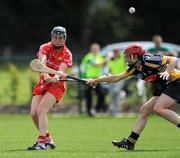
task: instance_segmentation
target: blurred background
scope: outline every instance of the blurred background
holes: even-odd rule
[[[82,60],[91,49],[92,43],[97,43],[101,46],[99,51],[104,58],[118,48],[120,55],[126,45],[132,41],[140,41],[145,47],[147,51],[155,45],[151,38],[155,35],[160,35],[163,40],[162,43],[172,55],[179,57],[180,47],[180,40],[179,42],[180,30],[179,18],[180,12],[180,1],[176,0],[166,0],[162,1],[146,0],[60,0],[33,0],[29,1],[19,0],[14,1],[8,0],[1,0],[0,5],[0,76],[1,80],[0,85],[0,112],[14,113],[19,112],[24,113],[28,113],[30,108],[31,95],[33,86],[38,81],[38,74],[31,71],[28,65],[31,60],[35,58],[40,45],[50,41],[50,33],[54,26],[64,26],[67,30],[67,45],[73,55],[74,65],[69,71],[70,74],[80,77],[86,77],[85,70],[83,70],[83,65]],[[133,78],[124,83],[122,87],[118,92],[118,108],[114,110],[118,113],[137,112],[137,107],[147,100],[151,95],[151,85],[142,83]],[[53,112],[58,113],[86,113],[86,97],[84,92],[87,88],[80,83],[68,82],[66,95]],[[94,108],[97,100],[97,95],[93,95],[91,112],[94,114],[98,112],[108,114],[113,114],[112,99],[109,90],[110,85],[102,85],[104,101],[102,109],[98,109]],[[108,65],[102,65],[102,75],[108,73],[110,69]],[[128,11],[131,6],[137,10],[134,14],[130,14]],[[96,94],[93,90],[91,94]]]

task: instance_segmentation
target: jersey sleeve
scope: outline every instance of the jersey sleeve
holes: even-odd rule
[[[129,77],[130,75],[126,70],[124,73],[126,77]]]
[[[125,72],[126,77],[133,76],[131,75],[135,75],[136,68],[134,66],[133,68],[129,67]]]
[[[163,56],[162,59],[162,65],[168,64],[167,63],[167,59],[168,57],[167,56]]]
[[[64,57],[62,61],[62,63],[66,64],[68,67],[72,67],[73,63],[72,59],[72,55],[70,51],[69,50],[64,53]]]
[[[148,66],[154,67],[167,64],[167,56],[159,55],[148,55],[150,54],[146,55],[143,57],[143,59],[145,63],[145,65],[150,65]]]
[[[39,53],[38,51],[37,56],[39,56],[43,54],[47,56],[49,51],[48,50],[48,45],[47,47],[44,43],[44,45],[41,45],[39,49]]]

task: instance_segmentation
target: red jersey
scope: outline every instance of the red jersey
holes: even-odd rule
[[[72,65],[72,55],[71,53],[65,45],[62,48],[61,52],[58,52],[53,49],[52,42],[48,42],[40,46],[40,47],[39,51],[37,55],[39,56],[39,55],[43,54],[47,56],[47,59],[46,66],[55,70],[59,70],[59,68],[60,64],[64,63],[65,64],[69,67],[73,66]],[[44,82],[44,75],[40,75],[40,78],[37,84],[34,88],[33,95],[42,95],[47,91],[54,95],[56,97],[57,101],[58,102],[63,95],[65,90],[65,87],[64,82],[56,83],[50,83]],[[52,77],[55,75],[51,74],[49,75]]]
[[[41,45],[39,51],[37,55],[43,54],[47,56],[47,64],[46,62],[47,67],[51,68],[55,70],[58,70],[61,63],[63,63],[67,65],[69,67],[73,66],[72,65],[72,55],[71,53],[65,45],[62,48],[61,52],[56,52],[53,48],[52,42],[48,42],[48,43]]]

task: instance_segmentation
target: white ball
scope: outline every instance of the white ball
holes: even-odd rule
[[[129,10],[130,15],[131,14],[135,13],[135,8],[134,7],[130,7]]]

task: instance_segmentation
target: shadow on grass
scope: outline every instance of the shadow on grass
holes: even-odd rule
[[[56,150],[34,150],[20,149],[10,149],[8,150],[0,150],[3,152],[26,152],[24,151],[30,152],[43,151],[58,151]]]
[[[135,150],[131,151],[125,150],[119,150],[115,152],[133,152],[131,153],[137,152],[135,153],[140,152],[163,152],[176,151],[180,151],[179,149],[143,149],[139,150]]]
[[[89,153],[112,153],[123,152],[136,153],[140,152],[138,153],[145,152],[163,152],[176,151],[180,151],[179,149],[146,149],[136,150],[130,151],[121,149],[119,150],[114,151],[116,150],[111,151],[113,150],[109,151],[111,150],[101,151],[103,150],[95,151],[85,151],[84,149],[84,152]],[[23,152],[27,151],[29,152],[44,151],[42,152],[47,151],[54,151],[64,153],[76,153],[81,152],[83,151],[78,151],[62,150],[35,150],[19,149],[11,149],[7,150],[0,150],[3,152]]]
[[[26,149],[10,149],[8,150],[0,150],[3,152],[12,152],[25,151],[29,151]]]
[[[50,152],[48,151],[52,152],[50,151],[54,152],[53,151],[57,153],[60,153],[58,152],[63,153],[71,153],[69,154],[77,153],[93,153],[100,154],[103,153],[101,154],[108,153],[116,153],[113,151],[107,151],[109,150],[103,151],[101,150],[97,151],[93,151],[95,150],[89,151],[85,150],[82,152],[80,149],[79,151],[75,150],[56,150],[58,149],[52,150],[34,150],[20,149],[11,149],[7,150],[0,150],[3,152],[7,152],[5,153],[10,152]]]

